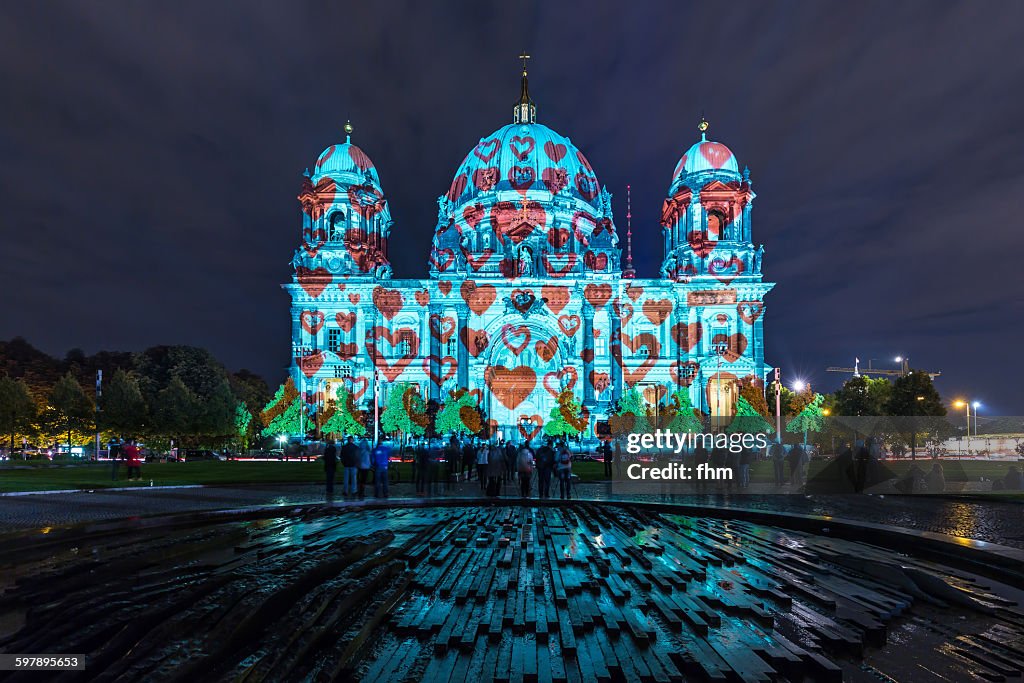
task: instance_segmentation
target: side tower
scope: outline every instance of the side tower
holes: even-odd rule
[[[302,214],[301,242],[292,259],[293,277],[284,287],[291,297],[292,366],[289,373],[311,406],[311,411],[336,395],[336,384],[362,382],[360,397],[367,393],[368,378],[373,376],[371,359],[362,352],[378,323],[378,312],[371,293],[392,278],[388,252],[392,220],[377,171],[369,157],[351,141],[352,126],[345,123],[346,141],[326,148],[318,158],[312,172],[305,171],[299,196]]]
[[[708,122],[702,120],[698,128],[702,138],[683,154],[676,167],[662,211],[664,257],[660,271],[662,279],[677,283],[677,318],[672,330],[677,352],[677,383],[699,388],[693,404],[716,418],[727,418],[733,414],[741,380],[748,378],[762,386],[771,368],[764,363],[763,297],[774,285],[763,281],[761,270],[764,247],[752,242],[751,207],[755,197],[747,168],[741,174],[734,153],[723,144],[707,139]]]

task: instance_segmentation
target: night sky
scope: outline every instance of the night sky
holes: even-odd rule
[[[376,164],[395,220],[391,256],[396,278],[424,278],[439,195],[447,191],[457,165],[480,138],[510,121],[519,86],[519,52],[531,52],[530,83],[540,122],[573,139],[611,193],[621,237],[625,234],[625,185],[632,184],[635,255],[640,277],[656,277],[661,258],[660,207],[679,156],[694,140],[702,111],[710,122],[709,138],[726,143],[752,172],[754,240],[765,244],[764,273],[779,285],[766,298],[767,361],[823,390],[839,385],[826,366],[909,355],[913,367],[941,371],[939,391],[983,401],[982,414],[1023,414],[1021,353],[1024,325],[1024,227],[1021,216],[1024,187],[1024,2],[695,3],[551,2],[385,3],[204,2],[5,3],[0,18],[0,292],[0,340],[18,335],[60,357],[70,348],[138,350],[154,344],[182,343],[207,347],[233,369],[249,367],[275,384],[283,379],[290,352],[288,298],[278,285],[291,277],[289,262],[300,238],[300,174],[330,144],[344,141],[343,124],[352,119],[354,138]]]

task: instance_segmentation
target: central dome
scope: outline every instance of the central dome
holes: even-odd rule
[[[583,153],[566,137],[541,124],[535,123],[514,123],[504,126],[480,141],[459,166],[446,196],[453,210],[487,197],[487,205],[495,203],[498,194],[517,193],[543,202],[545,197],[537,197],[538,191],[548,195],[549,200],[560,197],[580,199],[600,214],[600,186],[593,169]]]

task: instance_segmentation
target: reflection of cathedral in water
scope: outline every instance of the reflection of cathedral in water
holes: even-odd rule
[[[773,287],[761,278],[762,248],[751,241],[751,181],[727,146],[707,140],[703,121],[700,139],[684,152],[672,176],[660,223],[665,256],[657,279],[635,279],[628,250],[624,260],[608,191],[600,186],[590,162],[569,139],[538,123],[523,69],[521,94],[511,123],[480,140],[458,168],[449,189],[441,196],[426,280],[393,280],[388,254],[393,223],[376,168],[364,152],[349,141],[328,147],[305,177],[299,198],[303,212],[302,242],[293,259],[294,277],[285,287],[292,299],[293,376],[308,393],[322,397],[343,382],[364,405],[372,400],[374,367],[378,368],[383,393],[396,380],[417,384],[425,397],[443,400],[458,386],[472,390],[489,417],[505,434],[538,428],[547,419],[559,391],[569,387],[597,421],[629,386],[638,386],[652,405],[681,387],[688,387],[694,405],[715,416],[732,414],[739,379],[752,375],[762,381],[769,370],[763,354],[763,296]]]

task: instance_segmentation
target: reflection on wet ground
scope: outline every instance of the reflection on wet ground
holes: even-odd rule
[[[660,512],[624,503],[581,503],[558,507],[506,505],[379,509],[340,507],[292,509],[275,517],[156,531],[131,527],[95,538],[78,537],[45,549],[24,545],[15,556],[0,557],[0,652],[64,651],[89,653],[87,678],[158,681],[169,680],[565,681],[618,680],[979,680],[1019,674],[1024,658],[1024,619],[1017,589],[943,565],[869,545],[741,521]]]

